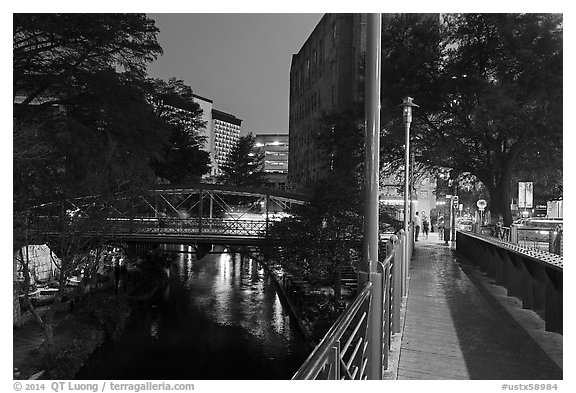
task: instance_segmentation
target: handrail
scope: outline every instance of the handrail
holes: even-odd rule
[[[509,227],[496,226],[493,233],[487,235],[509,243],[523,246],[530,249],[547,251],[562,256],[563,254],[563,232],[560,225],[555,228],[534,226],[519,226],[513,225]]]
[[[514,243],[501,240],[492,236],[478,234],[471,232],[461,232],[461,234],[470,237],[475,238],[484,242],[519,255],[529,258],[539,263],[557,270],[563,270],[563,257],[543,250],[528,248]]]
[[[344,334],[363,305],[365,301],[371,297],[371,293],[372,283],[368,281],[351,304],[332,326],[322,340],[292,378],[294,380],[304,380],[315,379],[327,363],[327,359],[331,356],[333,349]],[[338,364],[334,367],[339,367],[340,360],[337,358]]]
[[[406,233],[402,230],[397,235],[391,235],[386,244],[386,257],[383,262],[378,262],[377,273],[372,273],[354,300],[328,331],[322,340],[294,375],[292,380],[325,379],[335,380],[342,379],[379,379],[383,376],[380,371],[388,368],[388,358],[392,335],[400,332],[400,318],[401,300],[404,295],[408,268],[412,250],[411,239],[412,230]],[[347,355],[351,347],[353,352]]]

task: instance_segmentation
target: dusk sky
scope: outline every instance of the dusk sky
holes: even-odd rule
[[[289,72],[292,54],[298,52],[321,18],[323,14],[289,14],[285,13],[271,14],[246,13],[242,14],[148,14],[160,30],[158,40],[165,54],[148,67],[149,76],[165,79],[176,77],[192,87],[194,93],[212,100],[215,108],[232,114],[242,119],[242,134],[279,133],[288,133]]]

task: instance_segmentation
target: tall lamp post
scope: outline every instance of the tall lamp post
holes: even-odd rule
[[[404,188],[404,229],[407,235],[408,234],[409,226],[409,216],[410,218],[409,209],[410,204],[409,197],[409,188],[410,152],[410,124],[412,120],[412,107],[418,107],[418,105],[414,103],[412,97],[405,97],[399,106],[403,108],[403,118],[405,129],[405,161],[404,165],[405,169]]]
[[[379,235],[378,231],[379,199],[379,165],[380,143],[380,98],[381,76],[381,41],[382,15],[378,13],[367,15],[366,37],[367,35],[366,54],[365,105],[365,126],[365,202],[363,259],[359,269],[358,284],[360,290],[368,280],[372,285],[372,298],[377,300],[372,302],[368,326],[367,340],[370,344],[367,349],[368,365],[366,370],[368,379],[382,380],[382,348],[383,304],[382,300],[383,292],[381,274],[378,270],[379,259],[378,255]]]

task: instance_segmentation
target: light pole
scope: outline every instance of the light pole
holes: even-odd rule
[[[405,127],[405,158],[404,199],[404,229],[407,235],[408,234],[409,224],[409,203],[410,205],[409,196],[409,188],[410,152],[410,124],[412,120],[412,107],[418,107],[418,105],[414,103],[412,97],[405,97],[400,105],[403,109],[403,119]]]
[[[372,301],[368,329],[367,338],[370,345],[367,349],[367,355],[369,362],[366,372],[369,379],[382,380],[382,356],[383,298],[382,277],[378,270],[378,253],[379,235],[378,231],[379,199],[379,165],[380,143],[380,98],[381,76],[381,40],[382,16],[379,12],[374,14],[368,14],[366,32],[367,37],[366,52],[365,109],[365,196],[363,260],[359,268],[358,284],[359,290],[365,285],[366,281],[370,281],[372,285]]]

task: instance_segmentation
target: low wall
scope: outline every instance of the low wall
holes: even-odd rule
[[[563,257],[544,251],[524,247],[492,237],[468,232],[457,231],[456,240],[456,248],[490,277],[507,289],[508,296],[514,296],[521,300],[523,308],[532,309],[542,316],[545,322],[545,330],[563,334]]]

